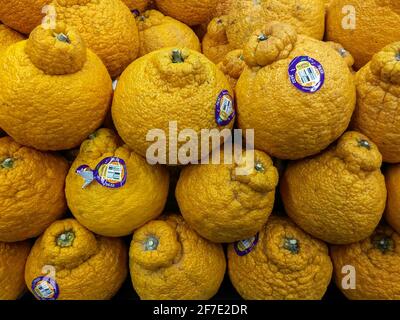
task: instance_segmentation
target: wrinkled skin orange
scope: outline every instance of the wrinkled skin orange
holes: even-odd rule
[[[68,205],[75,218],[91,231],[101,235],[115,237],[128,235],[141,226],[161,214],[167,200],[169,183],[169,176],[166,168],[159,166],[150,166],[145,159],[136,154],[123,144],[114,132],[108,129],[100,129],[87,140],[82,143],[79,153],[73,163],[67,176],[65,189]],[[83,189],[82,187],[85,181],[81,176],[76,173],[76,169],[83,165],[87,165],[93,170],[101,160],[107,157],[118,157],[125,161],[127,178],[126,182],[121,188],[108,188],[94,181]]]
[[[234,120],[222,126],[216,122],[215,111],[219,95],[226,90],[232,98],[234,93],[223,73],[201,53],[185,48],[179,48],[171,47],[152,52],[134,61],[124,72],[121,76],[114,94],[112,109],[113,120],[119,135],[132,150],[144,157],[153,156],[151,147],[156,143],[145,137],[154,129],[163,131],[166,138],[166,150],[169,150],[170,128],[171,122],[176,121],[178,131],[185,129],[192,129],[200,142],[202,129],[215,129],[219,131],[232,128]],[[189,154],[190,161],[196,161],[207,155],[211,149],[211,142],[209,150],[201,150]],[[169,152],[167,152],[166,164],[175,164],[173,159],[169,159]],[[179,140],[177,144],[179,150],[185,143]],[[178,164],[182,163],[177,159]]]
[[[353,68],[354,63],[354,59],[350,52],[345,49],[341,44],[335,42],[329,41],[325,42],[330,45],[333,49],[337,51],[340,56],[344,59],[350,70],[354,75],[355,72]]]
[[[131,62],[137,58],[139,51],[139,43],[138,32],[134,16],[126,6],[119,0],[54,0],[54,4],[57,15],[57,21],[62,22],[76,29],[80,34],[89,48],[99,56],[107,68],[112,78],[116,78]]]
[[[354,79],[344,59],[329,44],[298,34],[290,25],[278,23],[271,23],[261,30],[254,32],[244,50],[244,57],[248,66],[243,72],[236,86],[236,91],[238,115],[238,126],[242,129],[255,129],[255,148],[266,152],[276,158],[294,160],[317,154],[341,136],[348,126],[355,106],[356,94]],[[325,70],[325,81],[318,91],[311,93],[307,93],[300,90],[291,83],[288,70],[292,61],[299,56],[308,56],[318,61]]]
[[[154,0],[156,5],[158,9],[166,15],[174,18],[190,26],[198,25],[207,22],[213,15],[216,9],[219,0],[177,0],[173,1],[167,0]]]
[[[131,10],[139,10],[139,12],[144,12],[149,6],[152,1],[150,0],[122,0],[129,8]]]
[[[264,228],[259,233],[258,242],[249,253],[240,257],[236,252],[232,243],[228,248],[228,268],[231,281],[238,292],[244,299],[251,300],[318,300],[322,298],[326,291],[332,277],[332,263],[329,256],[327,247],[322,241],[315,239],[303,231],[287,218],[271,216]]]
[[[182,217],[175,214],[151,221],[134,232],[129,254],[130,260],[130,271],[133,285],[140,298],[144,300],[202,300],[212,298],[218,290],[223,280],[226,268],[225,256],[222,246],[201,238],[196,232],[189,227]]]
[[[23,35],[0,23],[0,55],[2,50],[6,48],[10,45],[16,43],[25,39]],[[0,129],[0,137],[4,136],[5,132],[4,131]]]
[[[387,45],[400,39],[400,31],[398,27],[400,20],[400,2],[396,0],[332,0],[329,5],[327,10],[326,31],[327,39],[333,41],[340,43],[348,50],[350,51],[355,60],[355,66],[357,70],[362,67],[372,59],[373,55]],[[348,23],[355,20],[355,26],[353,27]],[[355,19],[350,16],[355,12]]]
[[[369,237],[359,242],[342,246],[332,246],[330,251],[334,267],[334,276],[338,287],[348,299],[355,300],[400,300],[400,235],[388,226],[382,225]],[[355,288],[348,288],[343,284],[351,284],[350,280],[344,278],[347,275],[354,275]],[[348,273],[349,267],[352,269],[352,274]]]
[[[396,165],[392,165],[388,167],[385,173],[386,181],[386,185],[388,193],[387,205],[385,215],[386,220],[397,233],[400,233],[400,165],[398,164]]]
[[[51,223],[62,216],[66,210],[66,203],[64,193],[64,183],[68,168],[68,164],[66,160],[54,154],[44,153],[17,143],[9,137],[2,137],[0,141],[0,241],[11,242],[20,241],[40,235]]]
[[[319,0],[235,0],[229,15],[229,23],[227,29],[227,35],[230,42],[234,48],[241,48],[246,44],[249,37],[255,30],[262,28],[265,24],[276,21],[292,25],[298,33],[320,40],[322,40],[324,33],[325,13],[323,1]]]
[[[398,107],[400,103],[400,41],[387,46],[374,56],[370,62],[357,72],[356,76],[357,98],[357,102],[355,112],[353,118],[353,128],[367,135],[377,145],[383,157],[383,162],[394,163],[400,163],[400,119],[398,116]]]
[[[356,132],[348,132],[339,139],[337,144],[317,156],[308,158],[295,162],[289,163],[281,183],[281,195],[287,213],[299,226],[312,235],[327,242],[335,244],[346,244],[356,242],[370,236],[378,224],[385,209],[386,197],[386,190],[384,177],[380,169],[382,162],[382,157],[377,147],[365,136]]]
[[[33,147],[40,150],[60,150],[69,149],[79,146],[84,139],[101,125],[110,106],[112,92],[111,79],[103,63],[93,52],[89,50],[77,32],[73,29],[60,23],[55,30],[47,30],[39,26],[30,35],[28,40],[19,42],[6,48],[0,56],[0,82],[4,84],[0,90],[0,127],[21,144]]]
[[[44,6],[49,5],[52,0],[0,0],[0,21],[7,25],[13,29],[25,34],[28,34],[36,27],[41,23],[47,12],[42,12]]]
[[[186,166],[182,169],[175,193],[182,215],[190,226],[202,236],[210,241],[229,243],[251,237],[263,227],[273,209],[276,188],[278,181],[278,173],[269,156],[261,151],[254,151],[254,164],[250,163],[251,151],[243,152],[243,157],[241,163],[225,164],[221,159],[221,164],[210,164]],[[246,167],[252,165],[244,175],[238,174],[238,169]],[[221,151],[220,156],[222,160],[224,155]]]
[[[232,89],[235,89],[237,82],[246,66],[243,54],[243,50],[235,50],[228,53],[221,62],[217,65],[220,70],[224,73],[229,82]]]
[[[21,34],[13,30],[5,25],[0,23],[0,52],[3,48],[4,49],[10,45],[23,40],[26,38]]]
[[[212,19],[208,25],[206,31],[207,31],[203,38],[202,43],[202,48],[204,55],[216,64],[220,63],[229,52],[231,52],[232,48],[227,37],[226,28],[228,21],[227,15]]]
[[[118,238],[107,238],[93,234],[73,219],[55,221],[36,241],[28,257],[25,270],[25,281],[28,288],[32,293],[32,281],[38,277],[47,275],[55,281],[59,288],[58,300],[102,300],[111,299],[119,290],[127,275],[127,249],[123,241]]]
[[[237,49],[243,49],[252,33],[257,30],[262,28],[267,24],[276,21],[292,25],[298,33],[320,40],[322,40],[324,34],[325,18],[325,10],[323,0],[237,0],[233,0],[228,5],[228,9],[222,10],[222,16],[217,17],[227,21],[217,28],[209,26],[203,44],[203,49],[206,55],[217,64],[220,60],[214,60],[213,55],[208,55],[209,52],[226,49],[220,55],[221,58],[230,51]],[[224,33],[224,37],[220,36]]]
[[[193,30],[189,27],[181,22],[170,17],[164,16],[161,12],[154,10],[149,10],[136,17],[136,20],[139,31],[140,45],[139,57],[151,52],[167,47],[171,47],[175,46],[180,47],[184,47],[201,52],[200,42]]]
[[[18,242],[10,243],[0,242],[0,284],[1,288],[0,293],[0,300],[15,300],[21,297],[25,290],[24,272],[26,260],[30,251],[30,244],[28,240],[23,242]]]

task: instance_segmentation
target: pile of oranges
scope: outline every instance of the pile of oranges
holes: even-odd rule
[[[310,0],[175,0],[0,0],[0,299],[17,299],[26,294],[41,300],[112,299],[129,276],[134,289],[142,300],[210,299],[218,292],[226,274],[241,297],[252,300],[322,299],[332,280],[348,299],[400,299],[400,29],[400,2],[393,0],[380,1]]]

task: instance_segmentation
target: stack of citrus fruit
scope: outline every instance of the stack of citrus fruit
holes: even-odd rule
[[[210,299],[216,295],[224,281],[229,281],[243,299],[322,299],[333,281],[347,299],[400,299],[400,31],[400,5],[398,0],[375,1],[313,0],[175,0],[0,0],[0,299],[17,299],[25,295],[41,300],[73,300],[112,299],[124,284],[145,300]]]

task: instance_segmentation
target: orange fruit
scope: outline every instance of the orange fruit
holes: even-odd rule
[[[238,292],[246,300],[317,300],[322,298],[326,291],[332,277],[332,263],[330,259],[327,246],[322,242],[305,233],[287,218],[271,216],[264,228],[254,237],[228,246],[228,267],[230,280]]]
[[[355,67],[359,69],[371,60],[372,56],[387,45],[400,39],[400,29],[397,27],[400,22],[400,2],[393,0],[385,0],[381,1],[371,0],[354,0],[350,2],[346,0],[332,0],[329,5],[327,10],[326,31],[327,39],[340,43],[351,52],[355,60]],[[371,35],[380,35],[375,37],[371,42]]]
[[[4,25],[0,23],[0,55],[2,50],[6,48],[10,45],[23,40],[25,39],[24,36],[17,32]],[[0,137],[1,137],[5,135],[4,131],[0,129]]]
[[[121,142],[114,132],[108,129],[100,129],[83,142],[79,153],[71,167],[66,180],[66,196],[69,208],[76,219],[83,225],[96,234],[115,237],[129,235],[137,228],[160,215],[165,205],[168,196],[169,178],[166,168],[159,166],[150,166],[145,159],[137,155]],[[96,179],[87,186],[83,177],[77,173],[81,166],[87,166],[92,170],[98,168],[99,174],[106,164],[103,162],[111,157],[117,158],[125,161],[123,165],[114,162],[110,162],[114,171],[106,171],[106,174],[102,174],[103,178],[113,174],[120,174],[113,181],[105,178],[112,185],[108,185]],[[104,164],[99,166],[100,162]]]
[[[53,154],[41,152],[31,148],[20,145],[9,137],[2,137],[0,141],[0,241],[9,242],[15,242],[38,236],[54,221],[62,216],[66,209],[66,205],[64,193],[64,183],[68,168],[68,163],[62,158]]]
[[[26,260],[30,251],[30,244],[28,240],[23,242],[10,243],[0,242],[0,284],[1,288],[0,295],[0,300],[15,300],[22,296],[26,288],[24,278],[24,273]]]
[[[201,52],[201,48],[199,40],[194,32],[191,28],[177,20],[170,17],[164,16],[161,12],[154,10],[149,10],[138,16],[137,15],[136,20],[139,31],[140,45],[140,49],[139,56],[142,56],[150,52],[167,47],[174,47],[172,46],[184,47]]]
[[[28,34],[36,27],[41,23],[47,12],[44,12],[44,6],[49,5],[52,0],[0,0],[0,20],[5,24],[13,29],[25,34]]]
[[[329,41],[325,42],[330,45],[333,49],[337,51],[339,54],[345,61],[349,68],[352,73],[354,73],[353,64],[354,66],[354,59],[350,52],[345,49],[341,44],[335,42]]]
[[[5,48],[12,44],[16,43],[25,39],[23,35],[19,33],[0,23],[0,51]]]
[[[331,247],[331,255],[334,267],[335,279],[338,287],[348,299],[355,300],[400,300],[400,235],[389,227],[382,225],[369,237],[359,242],[346,245]],[[353,276],[354,288],[347,287],[351,282],[346,275]],[[350,274],[348,270],[353,273]]]
[[[287,213],[300,227],[310,234],[327,242],[335,244],[346,244],[359,241],[366,238],[374,231],[380,220],[385,209],[386,197],[386,190],[384,177],[380,169],[382,162],[382,158],[377,147],[365,136],[356,132],[348,132],[339,139],[338,143],[319,155],[295,162],[289,163],[281,183],[281,195]]]
[[[341,136],[348,126],[355,106],[356,92],[353,77],[345,61],[329,44],[298,34],[290,25],[278,23],[271,23],[261,30],[254,32],[244,50],[244,57],[248,67],[244,70],[237,83],[236,90],[238,117],[238,124],[241,129],[255,129],[255,148],[264,151],[277,158],[294,160],[317,154]]]
[[[223,242],[227,243],[241,240],[252,236],[264,226],[273,208],[276,188],[278,181],[278,173],[272,162],[271,158],[265,153],[258,151],[254,151],[254,165],[250,162],[252,158],[251,151],[243,152],[242,161],[238,164],[225,164],[222,159],[220,164],[208,164],[187,166],[182,169],[175,192],[179,207],[184,218],[191,227],[203,237],[214,242]],[[247,175],[238,175],[235,169],[247,167],[249,165],[253,165]],[[223,159],[224,153],[219,155]]]
[[[387,221],[396,232],[400,234],[400,165],[399,164],[395,165],[392,165],[388,167],[385,173],[386,180],[386,184],[388,195],[385,217]]]
[[[122,0],[129,8],[131,10],[137,10],[140,12],[144,12],[149,6],[152,1],[150,0]]]
[[[138,32],[134,16],[126,6],[119,0],[103,0],[99,1],[85,0],[56,0],[54,3],[57,15],[57,22],[62,22],[76,29],[82,37],[89,48],[99,56],[107,68],[112,78],[118,77],[131,62],[137,58],[139,51],[139,43]]]
[[[205,56],[215,63],[217,64],[221,62],[227,54],[233,50],[230,44],[226,33],[226,29],[228,22],[228,16],[220,16],[222,17],[215,18],[209,23],[207,27],[207,31],[203,38],[202,43],[202,50]]]
[[[357,96],[357,100],[356,109],[353,118],[353,128],[367,135],[377,145],[383,157],[383,162],[396,163],[400,162],[400,119],[398,116],[398,106],[400,102],[400,42],[396,42],[386,47],[376,54],[370,62],[357,72],[356,78]]]
[[[247,42],[249,37],[254,31],[263,27],[267,23],[273,21],[278,21],[284,23],[290,24],[296,29],[297,33],[312,37],[321,41],[324,35],[325,11],[322,1],[318,0],[291,0],[287,1],[273,0],[235,0],[230,13],[229,24],[227,30],[227,35],[230,42],[235,48],[242,48]]]
[[[134,61],[124,72],[121,76],[114,94],[112,109],[113,120],[119,134],[126,144],[134,151],[143,157],[152,158],[157,152],[152,149],[155,145],[147,136],[154,129],[165,134],[166,150],[169,150],[170,132],[170,128],[176,120],[177,130],[192,129],[195,135],[201,141],[201,130],[206,129],[215,129],[219,131],[233,126],[235,112],[233,108],[233,92],[226,77],[215,65],[199,52],[188,49],[165,48],[150,53]],[[209,149],[190,153],[189,160],[196,160],[208,154]],[[157,155],[160,161],[170,164],[181,164],[180,158],[171,160],[167,151],[166,159],[161,159],[164,155]],[[226,102],[227,108],[226,116],[222,122],[222,113],[218,113],[222,104],[221,100]],[[176,141],[178,151],[183,147],[184,142]]]
[[[73,219],[55,221],[36,241],[28,257],[25,270],[25,281],[28,288],[38,300],[103,300],[112,298],[120,288],[127,275],[127,250],[122,240],[118,238],[107,238],[93,234]],[[41,290],[41,286],[49,290]],[[51,296],[47,294],[50,290]]]
[[[193,27],[195,31],[198,35],[201,40],[204,36],[207,32],[207,28],[212,19],[216,17],[221,17],[228,14],[230,11],[235,0],[220,0],[217,4],[216,8],[212,15],[208,21],[204,23]]]
[[[166,15],[174,18],[190,26],[198,25],[208,21],[215,11],[217,6],[218,0],[177,0],[173,1],[167,0],[155,0],[158,9]]]
[[[101,125],[108,111],[112,92],[111,81],[109,74],[101,61],[94,53],[87,49],[85,44],[73,29],[60,24],[55,30],[48,30],[39,26],[30,35],[29,39],[10,46],[0,55],[0,82],[4,84],[0,90],[0,127],[21,144],[33,147],[40,150],[57,150],[70,149],[77,146],[91,133]]]
[[[224,73],[229,82],[232,89],[235,89],[238,81],[243,71],[246,67],[246,63],[245,63],[243,54],[243,50],[233,50],[227,54],[221,62],[217,65],[220,70]]]
[[[217,4],[214,15],[214,17],[220,17],[220,16],[228,14],[235,4],[235,0],[219,0]]]
[[[225,17],[218,17],[227,21],[217,28],[209,26],[205,39],[211,38],[215,40],[203,42],[203,50],[210,59],[216,63],[220,62],[217,57],[210,56],[206,53],[212,51],[212,46],[216,46],[221,50],[225,47],[225,53],[220,55],[220,58],[230,51],[237,49],[243,49],[252,33],[256,30],[262,29],[268,23],[275,21],[291,24],[299,34],[303,34],[322,41],[324,33],[325,19],[325,10],[323,1],[319,0],[288,0],[284,1],[276,0],[233,0],[229,6],[230,10],[225,11]],[[224,33],[225,37],[219,36]]]
[[[225,256],[222,246],[208,241],[202,238],[186,224],[182,217],[175,215],[170,215],[161,219],[151,221],[134,232],[129,254],[130,260],[130,270],[133,286],[140,298],[146,300],[202,300],[209,299],[215,295],[223,280],[226,268]]]

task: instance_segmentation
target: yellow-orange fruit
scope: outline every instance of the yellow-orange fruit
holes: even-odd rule
[[[207,27],[207,31],[203,38],[202,43],[202,50],[205,56],[215,63],[220,63],[229,52],[233,50],[231,46],[227,37],[226,31],[226,27],[228,22],[228,16],[220,16],[222,17],[215,18],[209,23]]]
[[[255,129],[255,148],[264,151],[277,158],[294,160],[317,154],[341,136],[348,126],[355,106],[356,94],[354,79],[345,61],[329,44],[298,34],[290,25],[278,23],[271,23],[261,30],[254,32],[244,50],[244,57],[248,67],[243,72],[239,79],[236,88],[238,115],[238,124],[241,129]]]
[[[13,29],[25,34],[28,34],[36,27],[41,23],[46,14],[51,14],[51,9],[47,11],[45,6],[50,4],[53,0],[0,0],[0,21],[7,25]]]
[[[400,103],[400,42],[396,42],[384,48],[373,57],[372,61],[359,70],[356,75],[357,101],[355,112],[353,118],[353,125],[354,129],[363,133],[369,137],[378,147],[383,157],[383,162],[396,163],[400,163],[400,118],[398,115],[398,107]]]
[[[0,242],[0,288],[1,286],[0,295],[0,300],[16,300],[24,293],[25,289],[24,273],[26,260],[30,251],[30,244],[29,241],[10,243]]]
[[[370,236],[378,224],[385,209],[386,197],[386,190],[384,177],[380,169],[382,162],[382,157],[377,147],[365,136],[356,132],[348,132],[339,139],[337,144],[317,156],[290,163],[285,172],[281,185],[281,192],[283,203],[288,214],[299,226],[312,235],[333,244],[346,244],[358,241]]]
[[[209,26],[203,45],[203,50],[208,57],[216,63],[221,61],[212,56],[207,54],[217,50],[221,51],[225,48],[224,52],[220,54],[220,58],[233,49],[243,49],[252,33],[256,30],[263,28],[267,24],[276,21],[292,25],[298,33],[320,40],[322,40],[324,34],[325,20],[325,9],[323,0],[233,0],[222,13],[225,17],[219,17],[227,22],[221,24],[218,28]],[[213,42],[208,40],[213,38]]]
[[[88,49],[76,31],[60,23],[55,30],[48,30],[39,26],[30,35],[28,40],[19,42],[6,48],[0,56],[0,81],[3,85],[0,90],[0,127],[21,144],[33,147],[40,150],[57,150],[70,149],[76,147],[91,133],[101,125],[109,108],[112,91],[110,76],[102,62],[93,52]]]
[[[246,66],[243,54],[243,50],[235,50],[228,53],[224,58],[217,66],[225,75],[229,82],[232,89],[235,89],[237,82]]]
[[[355,60],[355,67],[358,69],[370,61],[374,54],[387,45],[400,39],[400,31],[398,27],[400,20],[400,2],[396,0],[332,0],[328,6],[326,24],[326,31],[327,39],[342,44],[346,49],[350,51]]]
[[[179,131],[187,128],[202,142],[201,131],[215,129],[219,131],[232,128],[235,116],[233,93],[228,81],[222,72],[201,53],[185,48],[165,48],[150,53],[134,61],[121,76],[114,94],[112,109],[113,121],[120,136],[131,149],[140,155],[148,159],[169,164],[185,164],[181,157],[169,157],[170,139],[172,139],[171,149],[175,143],[179,152],[187,140],[174,141],[173,130],[175,125]],[[198,160],[207,155],[210,150],[196,150],[187,155],[190,161]],[[160,146],[164,141],[166,146]],[[165,135],[165,140],[161,136]]]
[[[23,40],[25,39],[23,35],[11,29],[5,25],[0,23],[0,51],[4,49],[10,45]]]
[[[183,216],[190,226],[202,236],[210,241],[227,243],[241,240],[252,236],[264,226],[273,208],[276,188],[278,181],[278,173],[269,156],[263,152],[251,150],[244,152],[240,163],[225,164],[224,153],[220,154],[221,164],[214,164],[192,165],[183,168],[175,192],[178,203]],[[243,174],[238,170],[248,168],[249,170]]]
[[[399,164],[395,165],[392,165],[388,167],[385,173],[386,180],[386,184],[388,195],[385,217],[387,221],[396,232],[400,234],[400,165]]]
[[[174,18],[190,26],[201,24],[208,21],[213,15],[216,9],[219,0],[177,0],[173,1],[167,0],[155,0],[158,9],[166,15]]]
[[[223,280],[226,268],[225,256],[222,246],[208,241],[202,238],[188,226],[181,216],[175,215],[170,215],[161,219],[151,221],[134,232],[129,254],[130,260],[130,271],[133,285],[140,298],[146,300],[202,300],[212,298],[218,290]]]
[[[315,239],[303,231],[287,218],[271,216],[264,228],[254,237],[228,246],[228,265],[229,275],[233,285],[244,299],[254,300],[317,300],[322,298],[326,291],[332,277],[332,266],[327,247],[322,241]]]
[[[144,12],[149,6],[152,1],[150,0],[122,0],[129,8],[131,10],[137,10],[140,12]]]
[[[44,153],[31,148],[22,146],[14,141],[9,137],[2,137],[0,141],[0,241],[11,242],[20,241],[40,235],[50,224],[61,216],[66,210],[66,204],[64,194],[64,183],[68,168],[68,164],[66,160],[54,154]]]
[[[167,47],[171,47],[175,46],[179,47],[183,47],[201,52],[200,42],[193,30],[181,22],[170,17],[164,16],[161,12],[154,10],[149,10],[138,16],[137,15],[136,20],[139,32],[140,48],[139,56],[142,56],[150,52],[158,50]]]
[[[25,270],[25,281],[27,286],[37,299],[44,300],[103,300],[112,298],[120,288],[126,277],[128,271],[127,258],[127,249],[123,241],[118,238],[107,238],[93,234],[73,219],[58,220],[47,228],[43,235],[37,239],[28,257]],[[43,281],[46,288],[50,286],[52,294],[48,296],[48,292],[41,290],[40,285]]]
[[[119,0],[54,0],[54,4],[57,16],[57,22],[62,22],[76,29],[80,34],[89,48],[95,52],[101,59],[107,68],[112,78],[118,77],[131,62],[137,58],[139,51],[139,38],[134,16],[127,7]]]
[[[325,42],[330,45],[333,49],[337,51],[342,58],[344,59],[349,68],[352,73],[356,73],[355,72],[353,68],[354,63],[354,59],[350,52],[345,49],[341,44],[335,42],[329,41]]]
[[[161,214],[168,196],[169,176],[166,168],[159,166],[150,166],[145,159],[136,154],[123,144],[114,132],[108,129],[100,129],[83,142],[78,155],[72,165],[66,180],[66,196],[69,207],[75,218],[86,227],[97,234],[115,237],[129,235],[137,228]],[[121,183],[119,187],[113,188],[104,184],[100,184],[98,180],[91,181],[89,185],[85,185],[85,179],[77,173],[77,169],[82,166],[88,166],[91,170],[106,171],[111,176],[113,171],[107,171],[105,163],[101,167],[97,166],[102,161],[111,157],[118,158],[124,161],[125,167],[115,164],[111,169],[119,175],[111,182]],[[102,177],[108,177],[103,172]]]
[[[334,271],[336,283],[339,288],[348,299],[355,300],[400,300],[400,235],[391,228],[387,226],[382,225],[369,237],[359,242],[347,245],[335,246],[331,246],[331,255],[334,267]]]

